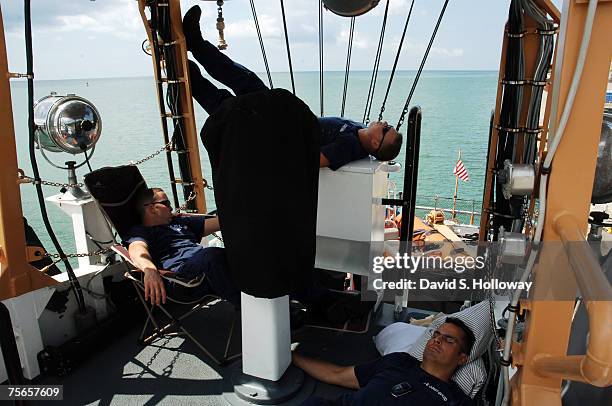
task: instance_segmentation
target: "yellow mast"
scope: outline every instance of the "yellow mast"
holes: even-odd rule
[[[190,82],[185,38],[183,34],[180,4],[180,0],[168,0],[168,6],[172,23],[172,41],[177,43],[171,46],[176,52],[177,68],[177,73],[181,80],[181,89],[179,103],[182,112],[183,132],[185,143],[190,164],[190,172],[196,194],[195,200],[198,213],[207,213],[204,184],[199,151],[199,139],[196,124]],[[150,44],[153,44],[152,32],[145,13],[146,0],[138,0],[139,10]],[[158,50],[151,46],[152,60],[154,68],[155,81],[165,80],[158,76],[155,67],[155,60]],[[175,183],[179,184],[183,181],[178,179]]]
[[[561,383],[564,378],[602,387],[612,384],[612,302],[601,298],[610,298],[610,286],[585,241],[586,225],[590,204],[603,112],[605,93],[612,51],[612,1],[599,1],[583,73],[563,139],[555,155],[548,185],[543,237],[544,244],[564,244],[566,255],[554,257],[544,255],[534,272],[534,286],[529,296],[537,299],[522,302],[522,307],[527,310],[525,337],[523,344],[513,343],[513,363],[520,367],[513,380],[512,405],[561,405]],[[586,0],[565,1],[561,31],[564,37],[558,39],[557,59],[560,63],[555,73],[559,91],[558,104],[552,106],[557,115],[551,118],[558,124],[566,101],[576,64],[588,5]],[[588,347],[585,355],[566,356],[574,308],[574,300],[558,300],[561,295],[571,299],[575,296],[578,287],[587,300],[586,304],[590,326]],[[555,297],[546,296],[555,291]]]
[[[54,279],[42,273],[27,263],[25,235],[19,186],[17,175],[18,171],[11,96],[9,80],[10,76],[8,65],[1,7],[0,8],[0,94],[3,101],[0,105],[0,237],[0,300],[15,297],[36,289],[53,285],[57,283]]]

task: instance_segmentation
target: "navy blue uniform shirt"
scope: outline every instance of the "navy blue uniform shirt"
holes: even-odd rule
[[[134,226],[130,231],[128,235],[127,242],[144,241],[147,245],[151,256],[156,266],[160,269],[178,271],[181,266],[198,252],[205,248],[199,244],[203,236],[205,219],[203,216],[182,216],[178,217],[174,217],[169,224],[148,227],[143,225]]]
[[[375,361],[355,367],[355,373],[361,389],[355,392],[345,394],[334,400],[325,400],[318,398],[311,398],[302,405],[312,406],[316,405],[347,406],[351,405],[368,406],[376,405],[385,406],[409,405],[414,406],[473,406],[472,400],[463,393],[455,382],[447,383],[429,374],[422,369],[418,360],[406,353],[393,353],[382,357]],[[411,389],[405,391],[393,390],[394,386],[402,383],[407,383]],[[399,396],[393,396],[392,392]]]
[[[369,155],[361,145],[358,138],[358,130],[366,127],[364,124],[337,117],[323,117],[318,118],[321,130],[321,146],[320,151],[330,161],[329,168],[335,170],[349,162],[367,157]]]

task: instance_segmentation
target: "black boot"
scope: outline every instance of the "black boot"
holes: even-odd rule
[[[183,30],[186,42],[187,50],[192,51],[199,44],[203,42],[202,33],[201,35],[200,25],[201,9],[199,5],[195,5],[188,10],[183,19]]]

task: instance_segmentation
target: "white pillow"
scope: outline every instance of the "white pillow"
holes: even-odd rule
[[[407,352],[416,358],[422,361],[423,352],[427,342],[431,336],[431,332],[444,323],[447,317],[451,317],[459,319],[465,323],[468,328],[474,333],[475,341],[468,359],[469,362],[456,370],[452,378],[468,396],[473,398],[484,384],[486,380],[486,369],[481,357],[487,349],[492,339],[491,321],[489,311],[489,302],[486,300],[477,304],[462,311],[446,316],[434,320],[428,329],[422,334]]]
[[[444,323],[446,317],[454,317],[463,321],[474,333],[476,340],[469,357],[470,362],[457,369],[451,379],[469,396],[473,398],[484,384],[487,376],[484,362],[480,357],[486,350],[492,338],[488,302],[484,301],[463,311],[435,319],[429,328],[409,324],[401,322],[391,324],[381,331],[374,339],[377,350],[383,355],[395,352],[405,352],[422,361],[423,351],[432,331]]]
[[[377,336],[373,337],[376,347],[380,354],[384,356],[391,353],[400,352],[408,352],[408,350],[427,329],[426,327],[408,324],[403,322],[396,322],[384,328]]]

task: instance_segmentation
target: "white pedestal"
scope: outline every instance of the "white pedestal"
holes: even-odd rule
[[[291,362],[289,304],[289,296],[272,299],[258,298],[241,292],[242,345],[243,373],[248,375],[273,381],[277,381],[281,378]]]
[[[76,200],[69,192],[48,197],[46,200],[56,205],[72,218],[76,250],[79,253],[99,251],[100,247],[86,235],[88,234],[95,240],[99,242],[105,242],[113,240],[111,229],[103,215],[94,200],[90,196]],[[79,268],[87,268],[91,265],[100,264],[100,256],[78,257],[78,262]],[[111,244],[100,244],[101,246],[106,247]]]
[[[40,371],[37,356],[39,352],[43,349],[43,342],[39,325],[38,320],[52,295],[55,289],[52,287],[46,287],[9,299],[3,301],[10,313],[13,329],[21,363],[23,370],[24,377],[28,379],[32,379],[39,375]],[[3,362],[0,362],[0,383],[8,379],[7,373]]]

